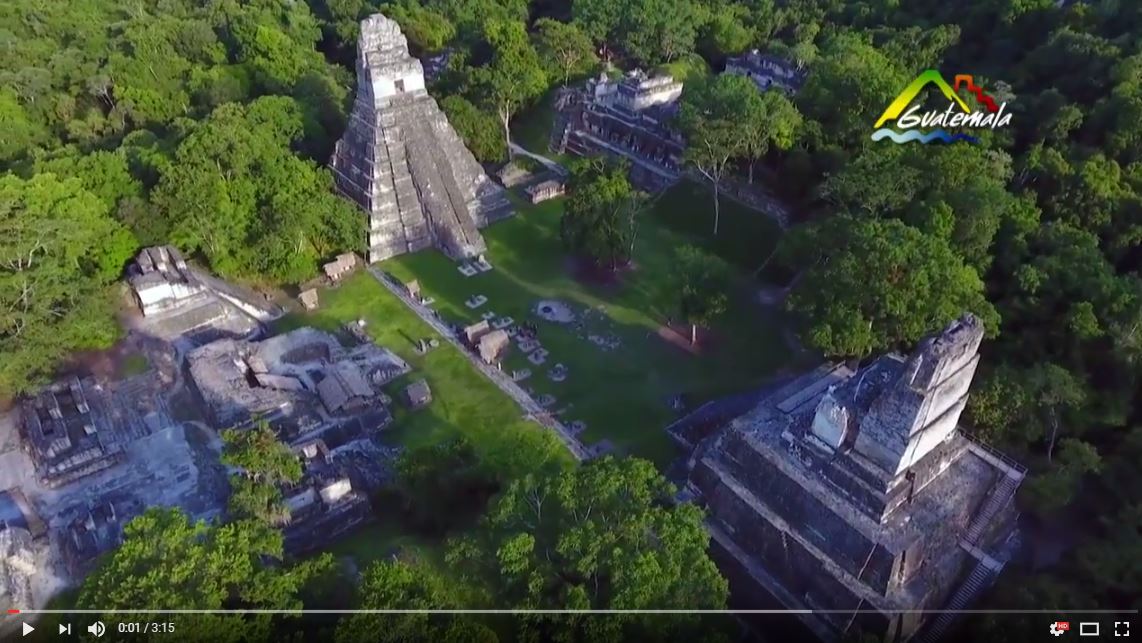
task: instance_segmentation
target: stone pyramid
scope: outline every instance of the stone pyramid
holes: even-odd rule
[[[504,190],[490,180],[451,126],[433,98],[426,92],[422,64],[408,53],[407,42],[396,22],[376,13],[361,22],[357,62],[357,93],[346,131],[336,145],[331,164],[337,189],[368,213],[368,262],[374,262],[434,245],[454,259],[471,258],[487,249],[478,228],[513,213]]]

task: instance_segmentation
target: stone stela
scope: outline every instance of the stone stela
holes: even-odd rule
[[[344,136],[337,142],[331,163],[336,189],[368,214],[368,263],[434,246],[454,259],[470,259],[487,251],[479,229],[513,213],[503,188],[491,181],[461,140],[426,89],[422,64],[408,53],[407,42],[396,22],[376,13],[361,22],[357,61],[357,93]]]

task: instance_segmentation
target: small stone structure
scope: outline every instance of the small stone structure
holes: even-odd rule
[[[48,387],[20,404],[20,426],[25,448],[31,456],[41,483],[49,487],[59,487],[114,465],[124,457],[125,439],[120,433],[118,423],[112,412],[112,397],[102,386],[89,379],[71,378]]]
[[[327,263],[323,265],[323,271],[330,282],[335,284],[353,271],[359,264],[359,259],[354,252],[339,254],[334,261]]]
[[[727,421],[707,412],[718,405],[714,401],[670,426],[668,432],[684,450],[689,481],[683,493],[707,506],[712,553],[739,600],[763,602],[774,596],[789,609],[808,610],[801,618],[820,638],[834,638],[854,628],[892,640],[907,640],[923,625],[920,610],[962,609],[1003,567],[998,548],[1013,532],[1016,515],[1012,499],[1026,469],[961,434],[957,426],[979,358],[977,352],[984,333],[980,320],[967,314],[921,343],[910,356],[884,355],[856,371],[843,364],[828,364],[775,390],[744,399],[748,410],[731,413]]]
[[[617,81],[611,80],[605,73],[588,81],[581,89],[565,91],[558,101],[551,146],[556,152],[588,156],[601,154],[625,159],[631,163],[631,180],[642,189],[653,192],[663,189],[678,180],[683,165],[684,139],[670,124],[677,110],[677,102],[684,84],[667,75],[651,77],[636,68]]]
[[[261,331],[260,324],[280,316],[284,311],[260,295],[224,282],[204,272],[198,271],[188,265],[179,251],[170,245],[143,248],[128,267],[126,280],[144,317],[139,324],[144,333],[186,348],[200,345],[221,337],[245,338]]]
[[[492,364],[498,364],[503,358],[510,345],[510,338],[506,331],[500,329],[489,331],[481,336],[478,341],[478,352],[485,363]]]
[[[761,91],[775,88],[790,94],[796,92],[804,82],[806,74],[788,61],[772,55],[762,53],[755,49],[746,54],[728,59],[724,73],[743,75],[752,79]]]
[[[310,311],[317,309],[319,305],[318,291],[312,288],[303,291],[298,295],[298,299],[305,310]]]
[[[180,252],[172,246],[158,246],[145,248],[138,253],[126,279],[133,289],[136,301],[144,316],[151,316],[177,308],[187,302],[204,299],[207,295],[207,288],[189,268]]]
[[[462,330],[462,334],[466,343],[471,347],[475,347],[480,337],[491,331],[489,320],[485,319],[468,326]]]
[[[558,179],[549,179],[528,187],[525,191],[527,194],[531,203],[536,204],[565,194],[565,185],[563,181]]]
[[[409,407],[415,409],[423,407],[431,402],[432,396],[430,388],[426,380],[420,379],[406,387],[405,392],[405,400]]]
[[[502,185],[507,188],[515,187],[526,183],[532,178],[532,174],[528,170],[517,163],[513,162],[506,163],[496,174]]]
[[[477,161],[464,145],[433,98],[426,92],[422,64],[409,55],[406,39],[395,21],[376,13],[361,22],[357,61],[357,93],[344,136],[337,142],[331,162],[336,188],[369,215],[368,260],[371,264],[395,255],[435,246],[454,259],[470,258],[486,250],[479,228],[512,213],[505,191],[489,179]]]
[[[422,300],[421,286],[417,280],[412,280],[405,284],[406,291],[411,299],[416,302],[420,303]]]

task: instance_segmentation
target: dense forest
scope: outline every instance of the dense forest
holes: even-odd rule
[[[0,391],[19,392],[41,381],[59,359],[74,349],[107,346],[116,338],[111,287],[137,246],[170,240],[227,277],[270,283],[296,282],[312,274],[321,259],[359,244],[360,218],[331,192],[331,176],[322,166],[344,125],[359,19],[378,9],[400,22],[416,55],[449,51],[448,67],[432,88],[457,129],[482,161],[504,160],[507,126],[552,88],[593,71],[602,57],[621,67],[651,67],[700,55],[716,70],[727,56],[758,47],[807,70],[807,83],[788,103],[773,99],[728,110],[720,118],[752,132],[749,146],[693,115],[679,126],[729,145],[707,164],[766,183],[797,207],[802,222],[784,240],[776,272],[795,276],[787,304],[805,343],[830,356],[857,357],[907,345],[967,308],[985,320],[990,335],[967,415],[977,434],[1027,463],[1033,472],[1018,499],[1033,522],[1050,526],[1057,554],[1011,566],[988,601],[999,608],[1139,607],[1142,582],[1142,324],[1142,3],[1120,1],[984,0],[968,3],[883,0],[400,0],[380,5],[362,0],[210,0],[17,2],[0,5],[0,168]],[[932,66],[948,74],[970,73],[1014,114],[1011,127],[988,133],[980,145],[890,145],[869,140],[875,116],[919,71]],[[683,96],[686,104],[701,106],[697,83]]]

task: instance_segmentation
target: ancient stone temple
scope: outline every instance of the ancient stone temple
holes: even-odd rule
[[[584,156],[605,155],[624,159],[630,163],[630,179],[639,189],[655,192],[671,185],[680,177],[684,144],[683,136],[671,127],[670,123],[677,110],[683,84],[668,75],[649,76],[640,70],[633,70],[617,80],[609,78],[606,73],[587,81],[582,88],[562,91],[557,104],[557,115],[553,124],[551,147],[554,151]]]
[[[942,615],[928,624],[915,610],[962,609],[999,574],[1010,549],[1017,515],[1012,498],[1026,470],[968,436],[958,426],[977,364],[983,329],[980,320],[967,314],[924,342],[909,356],[883,355],[860,369],[832,363],[762,394],[749,409],[726,421],[681,421],[667,429],[675,440],[690,451],[685,496],[707,505],[714,557],[729,579],[734,600],[746,606],[773,606],[774,600],[789,609],[830,610],[801,616],[821,639],[834,639],[857,630],[882,635],[885,641],[903,641],[918,634],[922,640],[934,640],[949,626],[952,615]]]
[[[470,258],[486,251],[479,228],[512,212],[503,189],[491,182],[426,90],[421,62],[409,56],[406,40],[397,23],[378,13],[362,21],[357,60],[357,93],[345,135],[337,142],[331,164],[337,189],[368,213],[368,262],[374,262],[434,245],[453,258]]]

